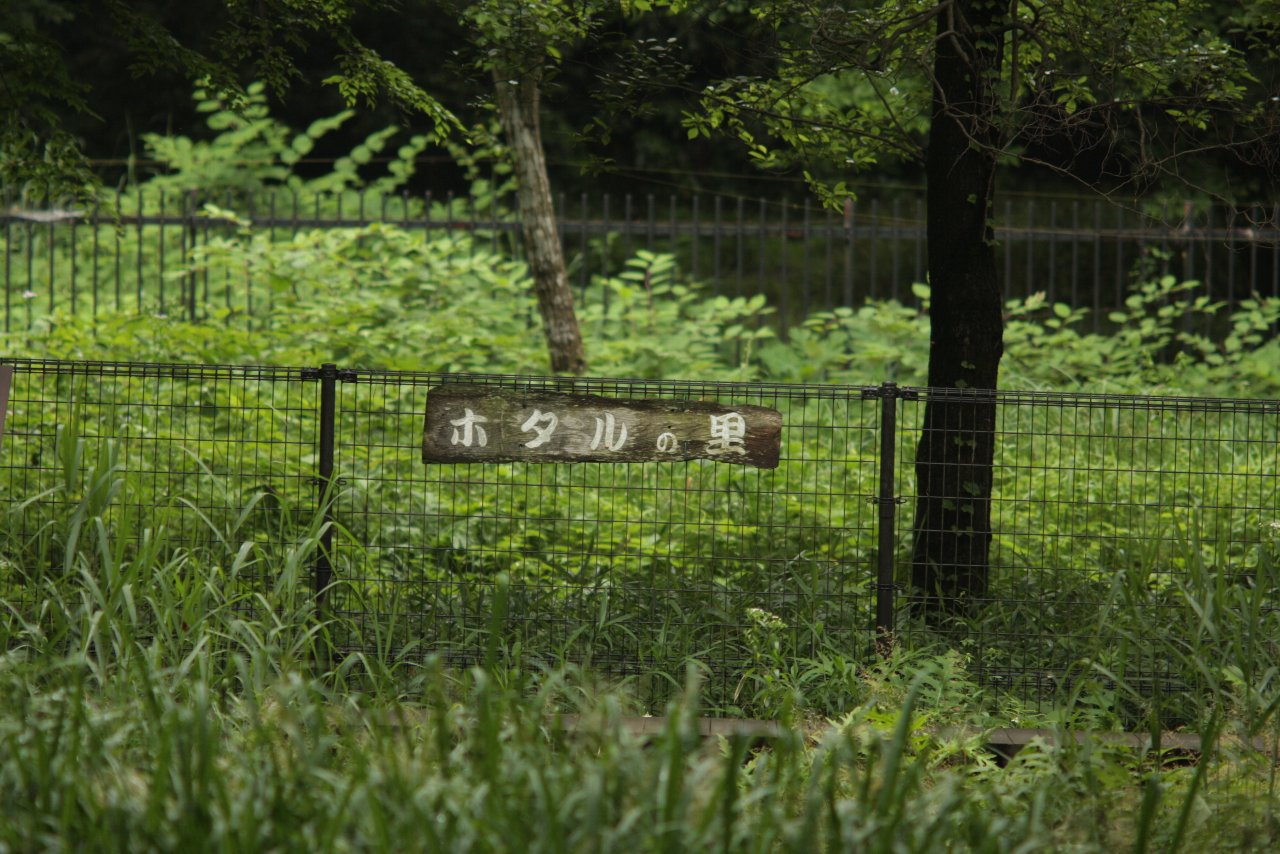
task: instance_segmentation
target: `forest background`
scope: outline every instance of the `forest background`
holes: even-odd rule
[[[324,665],[326,635],[355,625],[318,620],[308,576],[325,520],[305,517],[302,533],[262,545],[239,537],[269,493],[253,490],[213,534],[216,549],[185,549],[148,518],[131,530],[110,515],[112,495],[149,508],[148,485],[125,473],[86,426],[70,416],[54,430],[30,434],[55,442],[43,465],[11,464],[20,479],[30,467],[54,501],[20,497],[0,534],[6,589],[3,635],[3,841],[19,849],[93,840],[101,847],[271,848],[307,839],[320,848],[403,845],[425,837],[447,848],[499,851],[517,837],[545,850],[613,848],[832,849],[1177,849],[1183,845],[1274,846],[1280,664],[1272,592],[1280,589],[1273,493],[1211,510],[1231,524],[1222,544],[1198,541],[1196,494],[1157,519],[1164,539],[1134,538],[1170,548],[1080,552],[1082,572],[1036,575],[1029,598],[1062,579],[1080,637],[1139,639],[1074,661],[1086,677],[1042,705],[1004,696],[971,678],[966,648],[923,644],[876,663],[854,661],[840,636],[801,655],[784,620],[766,611],[732,615],[749,664],[715,707],[783,722],[765,750],[743,737],[702,744],[692,723],[705,699],[696,665],[670,681],[671,704],[656,710],[567,660],[550,669],[522,660],[497,607],[474,635],[484,640],[484,666],[458,671],[372,650]],[[520,372],[540,363],[527,272],[519,263],[392,227],[299,236],[273,247],[248,230],[213,243],[195,265],[292,264],[296,278],[267,329],[250,331],[147,315],[106,317],[96,325],[66,315],[10,338],[31,354],[66,358],[314,364],[320,358],[403,367],[451,355],[424,342],[471,334],[486,341],[445,368]],[[629,185],[639,175],[759,191],[762,178],[739,167],[741,148],[707,137],[685,112],[713,82],[774,70],[758,5],[710,4],[662,20],[603,15],[594,40],[561,53],[547,88],[544,135],[563,189]],[[9,130],[45,120],[99,164],[106,183],[154,180],[138,155],[143,134],[217,134],[190,106],[191,66],[158,62],[134,79],[137,56],[166,58],[175,44],[217,47],[219,4],[22,2],[3,43],[9,97],[50,110],[4,113]],[[618,298],[588,314],[599,373],[857,383],[888,376],[917,384],[927,380],[929,315],[894,303],[871,303],[813,317],[784,340],[740,341],[767,306],[710,299],[652,254],[591,285]],[[1005,379],[1012,387],[1208,394],[1249,383],[1249,395],[1276,397],[1276,301],[1255,301],[1225,325],[1222,340],[1197,337],[1182,320],[1218,311],[1188,283],[1139,276],[1113,336],[1079,332],[1080,308],[1027,295],[1003,306]],[[486,78],[457,18],[411,4],[363,8],[349,26],[470,124],[491,128]],[[1236,95],[1263,124],[1275,118],[1274,4],[1197,4],[1205,30],[1236,45],[1247,85]],[[1191,193],[1267,203],[1276,197],[1265,160],[1237,164],[1223,124],[1164,116],[1206,146],[1177,183],[1147,187],[1181,202]],[[1108,172],[1106,155],[1065,133],[1041,135],[1029,151],[1042,164],[1001,170],[999,180],[1028,192],[1055,192],[1063,165],[1105,193],[1134,176]],[[335,74],[322,34],[292,57],[300,73],[275,111],[299,129],[345,105],[317,83]],[[984,748],[984,733],[1015,723],[1056,730],[1147,730],[1154,738],[1142,744],[1039,739],[1006,768]],[[1125,680],[1125,649],[1138,648],[1175,666],[1200,688],[1166,700],[1144,695]],[[377,104],[297,164],[316,176],[390,120],[424,121]],[[412,176],[409,190],[469,190],[462,171],[435,161]],[[1165,726],[1195,729],[1205,750],[1195,762],[1157,745]],[[625,711],[666,711],[663,731],[646,745],[622,724]],[[881,152],[876,181],[915,183],[921,168]],[[794,181],[806,167],[751,148],[769,180]],[[1246,483],[1270,483],[1267,458],[1254,452],[1234,474]],[[242,85],[271,74],[253,50],[278,45],[245,43]],[[92,118],[75,110],[63,80],[92,82]],[[633,82],[681,97],[615,99]],[[1218,571],[1220,556],[1250,561],[1245,582]],[[339,3],[260,4],[319,16]],[[810,166],[817,183],[848,181],[838,166]],[[1033,479],[1059,506],[1061,485],[1044,471]],[[1020,614],[992,609],[983,618],[1019,628]],[[502,596],[512,579],[501,572],[482,581]],[[567,710],[584,724],[571,738],[559,724]],[[1146,3],[1123,7],[1140,16],[1174,8]],[[1114,6],[1065,4],[1096,17]],[[36,158],[53,175],[70,160]],[[1129,463],[1107,457],[1105,471],[1129,472]],[[1000,595],[1022,578],[997,576]],[[764,572],[752,596],[774,589]],[[1032,597],[1041,620],[1051,600]],[[583,171],[597,156],[614,167]]]

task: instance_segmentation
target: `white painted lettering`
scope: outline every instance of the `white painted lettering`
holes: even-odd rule
[[[712,437],[707,446],[707,452],[716,454],[731,451],[740,454],[745,454],[744,441],[746,429],[745,421],[739,413],[731,412],[720,416],[710,415],[710,432]]]
[[[536,437],[525,443],[526,448],[536,448],[548,443],[560,420],[557,415],[551,412],[543,413],[536,407],[530,416],[521,426],[522,431],[536,433]]]
[[[487,445],[487,435],[485,429],[479,425],[488,422],[488,418],[481,415],[476,415],[470,408],[466,408],[463,417],[449,422],[454,427],[451,437],[451,444],[456,445],[460,444],[466,447],[471,447],[473,443],[482,448]]]
[[[627,438],[627,428],[625,424],[618,424],[613,413],[606,413],[603,419],[596,417],[596,430],[590,445],[592,451],[598,450],[603,446],[606,451],[619,451],[624,445]],[[615,431],[618,427],[620,431],[615,440]]]

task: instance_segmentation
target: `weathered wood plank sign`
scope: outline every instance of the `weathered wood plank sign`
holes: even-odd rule
[[[776,410],[753,405],[727,406],[703,401],[614,399],[590,395],[554,393],[529,393],[463,384],[444,384],[428,391],[422,456],[425,463],[528,461],[533,462],[615,462],[678,461],[702,458],[763,468],[777,468],[780,450],[781,414]]]

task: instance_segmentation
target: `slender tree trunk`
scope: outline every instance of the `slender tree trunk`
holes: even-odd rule
[[[1003,349],[1002,307],[991,223],[996,131],[990,120],[996,104],[995,82],[1000,69],[1000,47],[1008,0],[955,0],[939,16],[935,51],[933,111],[926,163],[928,261],[931,285],[931,334],[928,385],[943,392],[928,395],[916,461],[917,494],[912,573],[917,603],[930,623],[969,609],[986,595],[988,589],[993,456],[998,368]]]
[[[525,75],[513,82],[505,75],[495,70],[496,99],[500,121],[512,155],[517,182],[517,203],[526,255],[534,281],[534,288],[550,355],[551,367],[554,372],[585,373],[587,365],[557,227],[539,126],[539,81],[532,75]]]

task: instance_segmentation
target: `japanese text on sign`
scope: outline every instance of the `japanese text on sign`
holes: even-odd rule
[[[775,468],[779,459],[781,416],[776,410],[750,405],[726,406],[705,401],[612,399],[588,395],[519,392],[453,383],[432,389],[428,397],[423,447],[424,462],[474,462],[495,461],[573,462],[577,461],[634,462],[704,458],[764,468]]]

